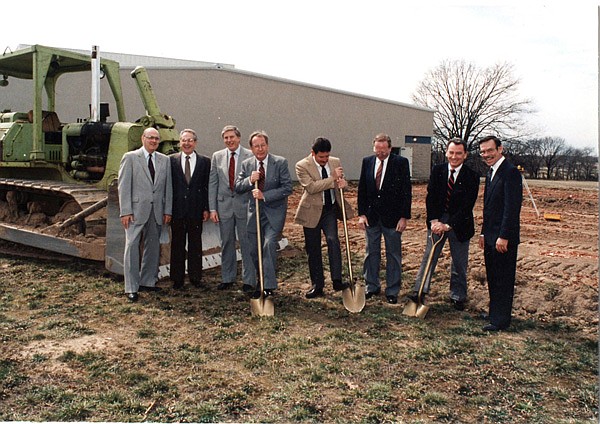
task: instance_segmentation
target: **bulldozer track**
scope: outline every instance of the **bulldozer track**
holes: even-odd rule
[[[84,209],[107,197],[107,192],[96,187],[73,183],[66,183],[48,180],[30,180],[20,179],[0,178],[0,187],[5,186],[19,188],[32,191],[44,191],[50,194],[57,194],[62,193],[71,197]]]

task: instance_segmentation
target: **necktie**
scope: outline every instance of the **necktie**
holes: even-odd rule
[[[381,186],[381,181],[383,168],[384,164],[383,160],[381,160],[379,166],[377,170],[375,179],[376,189],[379,190],[380,190]]]
[[[184,176],[185,174],[185,179],[187,184],[189,185],[191,178],[190,155],[187,155],[186,158]]]
[[[324,191],[324,205],[327,207],[331,207],[332,205],[331,193],[329,189],[325,190]],[[321,170],[322,178],[327,180],[328,176],[328,175],[325,167],[323,165]]]
[[[448,180],[447,187],[447,194],[446,198],[445,207],[446,211],[448,210],[449,204],[455,181],[454,177],[455,169],[451,169],[450,176]]]
[[[490,167],[487,174],[486,183],[486,188],[490,185],[492,178],[493,173],[493,169],[494,168]]]
[[[261,162],[258,163],[260,164],[259,171],[260,174],[258,182],[258,188],[261,192],[262,191],[264,190],[265,180],[265,171],[262,160]]]
[[[235,169],[235,152],[231,152],[230,157],[228,172],[229,172],[229,184],[230,190],[234,190]]]
[[[154,182],[155,176],[155,170],[152,159],[152,154],[149,155],[148,164],[148,168],[153,182]]]

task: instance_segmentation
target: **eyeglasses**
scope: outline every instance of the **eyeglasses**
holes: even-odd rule
[[[480,155],[486,155],[492,153],[492,152],[497,150],[497,148],[490,148],[488,149],[482,150],[480,151]]]
[[[149,140],[158,140],[156,141],[160,140],[160,137],[159,136],[145,136],[143,137]]]
[[[184,138],[186,139],[181,139],[180,142],[185,143],[192,143],[196,141],[195,139],[191,138]]]

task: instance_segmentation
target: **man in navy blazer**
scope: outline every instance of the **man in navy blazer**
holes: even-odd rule
[[[234,187],[239,194],[251,191],[252,196],[247,205],[248,211],[247,232],[249,243],[252,247],[251,254],[256,270],[258,271],[258,247],[256,217],[256,199],[258,199],[260,212],[259,218],[261,227],[264,282],[264,295],[269,296],[273,294],[273,290],[277,289],[276,268],[278,243],[285,223],[288,203],[288,197],[292,192],[292,184],[287,159],[269,153],[268,135],[263,131],[254,131],[249,138],[249,143],[254,156],[244,161]],[[260,292],[254,291],[253,296],[260,296]],[[257,181],[259,187],[264,184],[262,188],[254,188]],[[249,292],[245,287],[244,291]]]
[[[155,285],[158,278],[160,251],[159,237],[162,225],[170,223],[172,211],[172,188],[170,162],[167,156],[157,151],[160,141],[160,133],[154,128],[147,128],[142,134],[142,148],[126,153],[121,160],[118,177],[118,191],[121,222],[125,230],[124,273],[125,291],[130,302],[138,301],[138,290],[155,291],[159,289]],[[140,243],[143,239],[142,261],[140,267]]]
[[[518,169],[502,156],[503,148],[500,140],[494,136],[483,137],[479,142],[480,153],[483,159],[490,168],[486,180],[484,195],[483,222],[479,243],[480,248],[484,249],[484,254],[490,301],[489,306],[489,323],[483,327],[483,331],[496,331],[508,328],[511,322],[512,306],[514,294],[518,245],[520,241],[520,213],[522,201],[522,177]]]
[[[427,189],[426,203],[427,217],[427,241],[423,257],[412,292],[408,297],[416,303],[423,303],[424,297],[428,293],[432,276],[445,242],[449,241],[452,262],[450,280],[450,300],[456,310],[464,310],[467,293],[467,271],[470,240],[475,232],[473,210],[479,192],[480,177],[477,173],[464,164],[468,154],[466,142],[459,138],[453,138],[447,143],[446,152],[447,163],[435,165],[432,170]],[[432,247],[432,237],[442,237],[442,241],[437,245],[433,254],[429,272],[424,276],[425,270]],[[422,282],[423,283],[422,298],[418,300],[418,294]]]
[[[373,143],[374,155],[363,158],[358,190],[358,200],[359,228],[366,231],[366,255],[364,265],[364,276],[367,286],[366,297],[369,298],[380,293],[381,289],[379,278],[379,272],[381,260],[381,237],[384,237],[386,249],[386,288],[385,292],[388,303],[396,304],[401,284],[402,261],[401,250],[401,234],[406,229],[407,221],[411,216],[411,210],[412,190],[411,186],[409,164],[407,159],[391,153],[391,138],[386,134],[381,133],[375,136]]]
[[[210,167],[210,158],[196,153],[197,137],[195,130],[185,129],[180,132],[179,146],[181,151],[170,156],[173,188],[173,201],[171,231],[170,272],[170,278],[173,283],[173,288],[179,289],[184,286],[185,269],[186,257],[189,281],[198,288],[202,282],[203,255],[202,240],[202,232],[203,224],[209,217],[208,192],[208,186]]]

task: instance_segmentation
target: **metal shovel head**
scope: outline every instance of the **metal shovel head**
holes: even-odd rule
[[[366,303],[366,295],[365,286],[363,285],[354,284],[347,288],[342,291],[342,295],[343,303],[344,307],[350,312],[354,313],[358,313],[362,311]]]
[[[251,309],[251,314],[254,316],[274,316],[274,305],[273,300],[269,297],[265,298],[261,297],[257,299],[250,299]]]
[[[424,319],[426,315],[429,310],[429,306],[424,304],[420,304],[418,307],[416,312],[415,315],[417,318]]]
[[[419,306],[419,305],[411,300],[409,300],[407,304],[405,306],[403,312],[404,315],[411,316],[416,316],[417,310]]]

